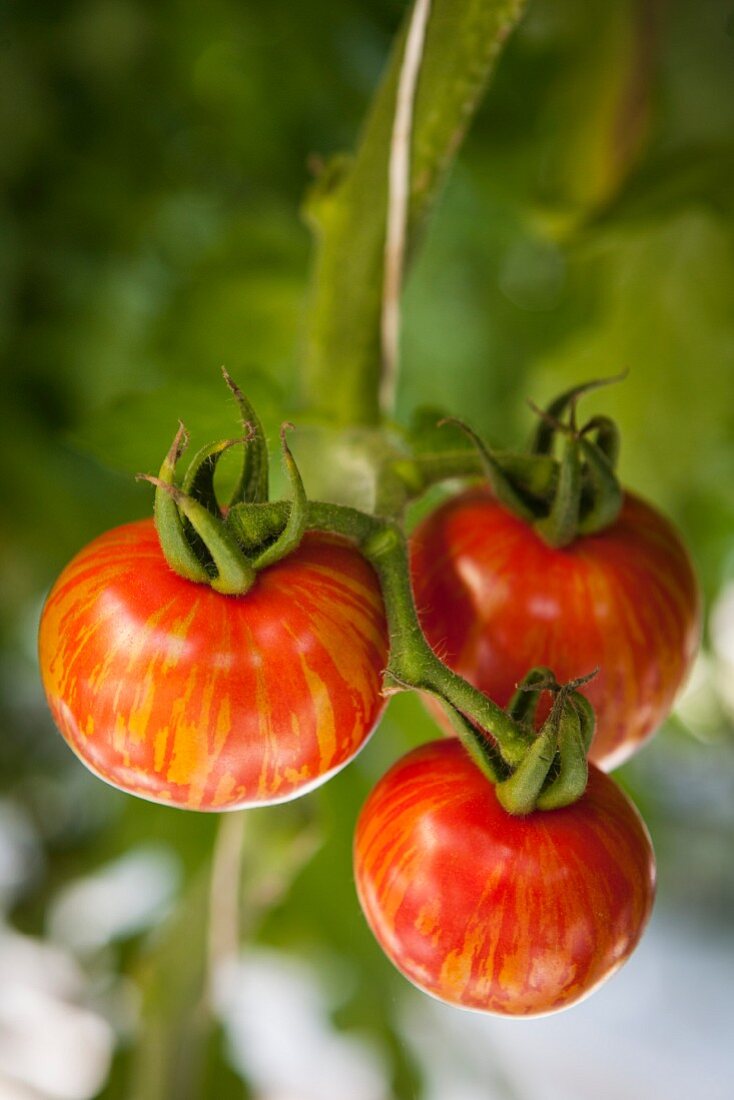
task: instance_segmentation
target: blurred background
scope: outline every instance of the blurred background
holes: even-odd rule
[[[258,1100],[623,1100],[731,1096],[734,955],[734,6],[730,0],[535,0],[510,43],[438,207],[406,290],[399,419],[419,403],[445,406],[506,446],[523,442],[531,426],[525,398],[543,400],[572,382],[629,369],[628,381],[586,401],[585,411],[608,410],[622,426],[622,478],[676,519],[692,551],[706,596],[706,644],[690,684],[668,726],[618,776],[647,817],[659,857],[659,901],[644,942],[624,970],[585,1004],[554,1018],[521,1023],[471,1015],[430,1002],[393,971],[367,931],[354,895],[350,853],[353,822],[368,789],[394,758],[435,733],[415,697],[395,698],[376,737],[355,763],[326,787],[293,805],[222,818],[167,810],[124,796],[89,776],[56,734],[42,698],[35,657],[36,625],[45,594],[65,562],[96,533],[151,510],[150,492],[131,475],[156,469],[181,416],[198,443],[234,430],[218,367],[225,364],[258,406],[272,439],[285,415],[297,417],[310,241],[299,214],[311,156],[351,148],[405,8],[403,0],[215,0],[205,5],[186,0],[5,0],[0,10],[0,339],[3,345],[0,714],[0,1099],[11,1100],[254,1098]],[[234,949],[232,882],[238,866],[242,875],[241,948]]]

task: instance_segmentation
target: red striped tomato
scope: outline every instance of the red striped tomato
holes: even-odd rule
[[[700,632],[700,598],[690,559],[675,529],[658,512],[638,498],[627,494],[619,519],[602,533],[581,537],[564,549],[551,549],[526,523],[513,516],[482,489],[468,491],[447,501],[423,522],[412,537],[412,575],[420,617],[430,644],[449,665],[502,706],[507,704],[518,682],[531,666],[548,665],[563,682],[600,668],[599,674],[584,689],[596,710],[597,730],[589,757],[607,770],[624,761],[651,735],[667,715],[696,655]]]
[[[252,590],[242,597],[223,596],[178,577],[164,562],[152,520],[119,527],[91,542],[64,570],[45,604],[40,627],[40,661],[45,689],[54,719],[66,740],[89,768],[114,786],[149,799],[195,810],[220,810],[285,801],[324,782],[358,752],[382,713],[381,674],[387,662],[386,625],[377,577],[355,548],[332,537],[309,535],[294,554],[260,573]]]
[[[358,821],[355,842],[355,876],[361,904],[377,940],[396,967],[419,988],[451,1004],[504,1015],[527,1016],[552,1012],[569,1006],[589,994],[630,956],[650,915],[654,895],[655,863],[649,836],[635,808],[611,779],[592,765],[587,789],[581,800],[564,809],[513,817],[502,810],[491,784],[482,775],[457,741],[448,739],[421,746],[397,762],[372,791]]]

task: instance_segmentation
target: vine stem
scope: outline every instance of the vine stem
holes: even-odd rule
[[[415,97],[423,53],[426,31],[431,9],[431,0],[416,0],[408,29],[397,88],[395,114],[391,138],[388,168],[388,190],[381,320],[382,366],[379,393],[380,408],[383,416],[391,416],[396,396],[399,363],[400,303],[406,247],[410,182],[410,155]]]
[[[492,700],[451,670],[436,655],[427,642],[418,618],[410,581],[408,554],[405,537],[397,523],[379,520],[377,532],[360,542],[360,549],[377,573],[380,582],[388,620],[390,655],[385,677],[385,689],[388,693],[406,688],[427,691],[437,696],[470,721],[456,726],[456,732],[477,764],[492,782],[496,782],[497,774],[493,748],[480,731],[486,731],[496,744],[501,758],[507,765],[515,766],[523,759],[532,737]]]
[[[355,543],[377,573],[387,614],[390,654],[384,682],[387,694],[409,688],[433,693],[469,720],[457,726],[457,733],[474,760],[492,783],[497,781],[496,755],[497,751],[506,765],[515,767],[524,757],[534,736],[490,699],[446,666],[435,654],[426,640],[417,615],[411,583],[406,539],[398,523],[342,505],[316,501],[307,501],[304,529],[337,534]],[[278,537],[287,523],[291,506],[287,501],[266,504],[234,506],[230,511],[227,521],[241,545],[250,546]]]

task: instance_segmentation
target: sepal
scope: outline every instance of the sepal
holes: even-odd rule
[[[299,470],[288,445],[286,435],[287,431],[294,426],[288,423],[281,426],[281,443],[284,463],[291,491],[292,498],[286,524],[276,540],[258,553],[253,560],[253,568],[258,571],[282,559],[294,551],[300,543],[306,530],[307,516],[307,498]]]
[[[174,497],[168,490],[174,483],[176,467],[187,446],[189,438],[183,423],[179,421],[179,426],[170,448],[161,466],[157,480],[139,474],[139,478],[150,481],[155,485],[154,518],[156,529],[163,553],[170,567],[180,576],[197,583],[210,583],[210,578],[204,565],[196,553],[185,530],[185,520],[178,508]]]

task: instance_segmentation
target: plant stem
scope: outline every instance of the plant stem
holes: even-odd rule
[[[407,546],[404,535],[397,524],[381,520],[375,532],[360,545],[363,554],[373,566],[379,578],[387,614],[390,645],[390,655],[385,679],[387,687],[412,688],[431,692],[455,708],[496,742],[502,759],[510,766],[520,763],[526,752],[530,739],[519,725],[495,703],[450,669],[437,657],[427,642],[417,615],[410,580]],[[485,742],[481,734],[468,727],[463,730],[457,728],[457,733],[475,759],[478,741]],[[494,780],[494,771],[486,773]]]
[[[406,35],[405,29],[398,37],[388,69],[378,90],[354,160],[340,159],[329,163],[306,200],[305,214],[314,231],[316,242],[307,333],[304,400],[312,407],[340,423],[378,424],[381,366],[380,332],[388,192],[388,164],[398,83]],[[406,242],[407,256],[413,254],[428,212],[475,111],[501,47],[520,15],[525,0],[434,0],[426,34],[421,69],[414,102]]]
[[[385,679],[387,691],[409,688],[431,692],[452,706],[469,720],[465,727],[456,731],[476,761],[482,766],[481,756],[491,753],[492,745],[480,731],[485,731],[496,745],[504,763],[512,767],[523,759],[533,736],[495,703],[446,666],[435,654],[426,640],[417,615],[411,586],[407,546],[404,534],[396,522],[367,514],[342,505],[309,500],[306,506],[305,529],[338,534],[356,543],[378,575],[386,608],[390,646],[390,654]],[[231,509],[228,520],[237,539],[248,547],[264,536],[276,539],[287,522],[291,504],[281,501],[266,505],[240,505]],[[496,778],[496,771],[487,763],[483,769],[493,782]]]
[[[431,486],[445,480],[453,478],[478,477],[484,478],[485,472],[481,457],[476,450],[456,450],[415,455],[409,461],[415,474],[417,487],[414,495],[419,495]]]

